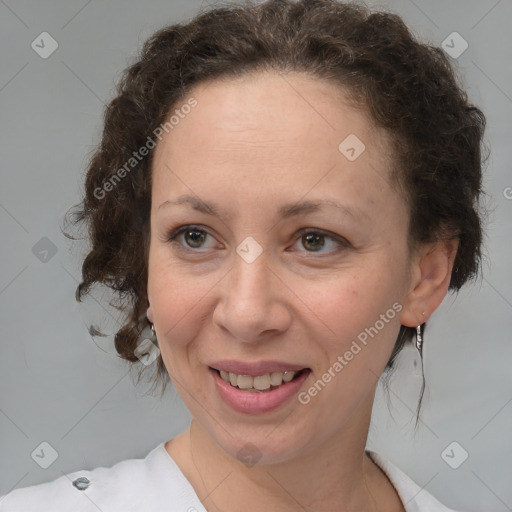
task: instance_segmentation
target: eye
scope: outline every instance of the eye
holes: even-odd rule
[[[349,243],[344,238],[334,234],[325,232],[321,230],[317,230],[309,228],[304,228],[297,233],[299,238],[296,242],[301,242],[304,248],[309,249],[305,252],[317,253],[321,252],[323,253],[336,252],[345,248],[349,247]],[[321,251],[324,247],[328,247],[329,243],[326,244],[326,240],[331,242],[332,250]]]
[[[169,242],[175,242],[177,238],[177,244],[185,249],[200,249],[206,237],[211,236],[209,233],[204,230],[199,228],[198,226],[189,225],[187,226],[183,226],[173,231],[167,236],[166,241]],[[179,239],[183,234],[183,240],[187,243],[182,243]]]
[[[350,246],[349,242],[344,238],[334,234],[311,228],[305,228],[296,233],[298,244],[299,240],[309,253],[325,253],[336,252]],[[211,235],[206,231],[198,226],[192,225],[186,225],[171,231],[169,235],[165,238],[165,242],[172,242],[177,244],[179,248],[187,249],[191,250],[205,248],[203,245],[207,237]],[[323,249],[330,246],[326,241],[330,242],[332,249],[324,251]]]

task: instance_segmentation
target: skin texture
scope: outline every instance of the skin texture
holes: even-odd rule
[[[303,74],[262,72],[234,80],[219,80],[197,86],[192,93],[198,105],[158,144],[154,158],[148,288],[149,318],[154,324],[164,362],[174,384],[193,417],[191,429],[167,443],[165,448],[184,472],[208,510],[297,510],[302,506],[317,510],[402,511],[401,501],[387,478],[364,453],[376,386],[393,348],[401,324],[414,327],[428,319],[447,292],[457,241],[424,245],[410,255],[407,243],[408,212],[400,191],[387,179],[391,163],[388,134],[377,129],[365,114],[350,107],[338,87]],[[306,406],[294,397],[274,411],[254,416],[234,411],[220,399],[207,365],[220,359],[284,361],[312,369],[300,391],[306,390],[348,350],[356,336],[375,323],[397,302],[402,308]],[[281,220],[277,215],[278,208],[286,203],[329,198],[355,210],[353,217],[334,207]],[[228,213],[223,219],[202,213],[185,204],[160,207],[163,202],[177,199],[182,193],[214,203]],[[256,260],[248,264],[235,250],[248,235],[254,238],[264,250]],[[355,134],[365,145],[365,150],[351,162],[337,148],[349,134]],[[257,448],[259,460],[255,466],[244,466],[236,453],[249,442]],[[173,229],[191,224],[207,233],[199,241],[183,232],[172,243],[166,240]],[[296,234],[303,227],[330,232],[315,241]],[[348,242],[337,244],[330,234]]]

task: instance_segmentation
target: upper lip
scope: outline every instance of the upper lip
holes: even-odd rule
[[[285,362],[265,360],[262,361],[248,362],[233,360],[220,360],[211,363],[209,366],[214,369],[233,373],[239,375],[257,376],[275,372],[298,371],[305,369],[306,367],[302,365],[298,365]]]

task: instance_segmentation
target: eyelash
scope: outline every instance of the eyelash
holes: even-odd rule
[[[323,230],[311,228],[303,228],[297,232],[295,241],[299,240],[303,235],[312,234],[320,235],[335,242],[339,246],[332,251],[328,251],[327,254],[333,254],[350,247],[350,243],[344,238],[329,232]],[[179,248],[186,251],[199,252],[200,248],[197,249],[185,246],[175,241],[180,235],[187,231],[195,231],[207,234],[213,237],[209,232],[196,225],[184,225],[170,231],[165,240],[166,243],[173,243],[178,244]],[[305,251],[310,254],[326,254],[322,252]]]

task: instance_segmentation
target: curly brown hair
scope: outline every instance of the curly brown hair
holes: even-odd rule
[[[477,276],[481,265],[482,223],[479,200],[482,190],[482,152],[485,117],[479,109],[468,102],[467,94],[460,86],[448,58],[440,48],[416,40],[398,15],[332,0],[270,0],[260,4],[225,5],[203,11],[187,23],[178,23],[158,31],[145,42],[139,59],[124,71],[117,88],[117,96],[106,106],[102,139],[88,165],[83,201],[75,207],[73,224],[86,223],[91,247],[82,265],[82,280],[75,293],[79,302],[96,282],[115,291],[117,308],[126,314],[126,320],[115,336],[115,347],[120,357],[131,362],[139,361],[134,353],[142,330],[149,325],[146,317],[152,169],[152,147],[144,158],[133,160],[135,154],[150,141],[175,107],[200,83],[261,70],[305,72],[316,78],[334,82],[349,94],[354,104],[369,113],[374,123],[391,133],[395,165],[391,178],[401,189],[410,211],[409,243],[414,244],[438,240],[444,237],[460,240],[448,289],[458,291],[465,282]],[[416,332],[413,328],[402,326],[384,373],[388,378],[397,354]],[[157,362],[157,380],[163,379],[163,394],[169,378],[160,356]],[[132,162],[130,170],[125,169],[128,161]]]

